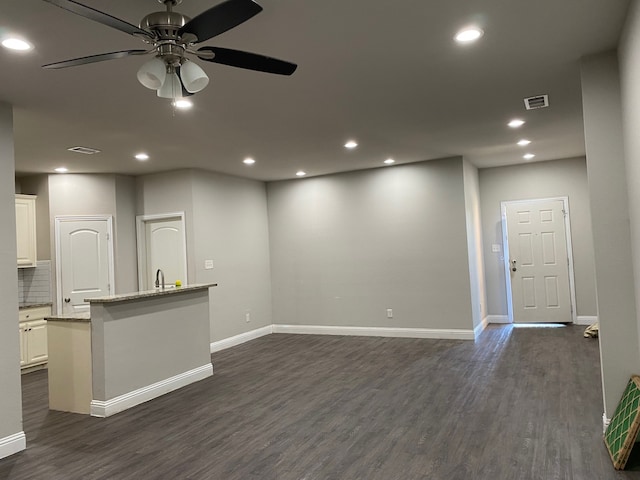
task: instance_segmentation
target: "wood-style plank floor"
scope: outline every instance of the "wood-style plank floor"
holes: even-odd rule
[[[271,335],[213,355],[215,376],[106,419],[48,411],[46,371],[23,376],[24,427],[29,449],[0,461],[0,479],[92,480],[105,479],[321,480],[529,480],[571,479],[578,480],[640,479],[640,472],[615,472],[603,444],[601,429],[602,401],[597,340],[582,338],[583,327],[571,326],[553,329],[490,326],[476,342],[464,341],[325,336]]]

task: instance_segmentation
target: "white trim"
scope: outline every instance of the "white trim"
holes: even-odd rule
[[[557,200],[563,202],[565,232],[568,264],[569,288],[572,322],[577,324],[577,308],[575,290],[574,266],[570,222],[569,200],[568,196],[515,200],[511,201],[501,201],[501,207],[502,227],[504,256],[503,259],[505,271],[505,279],[507,294],[507,306],[510,323],[513,323],[513,312],[511,278],[509,261],[510,261],[508,242],[508,237],[506,211],[508,205],[522,203],[549,201]]]
[[[56,278],[56,311],[58,315],[63,315],[63,297],[61,273],[61,264],[60,227],[61,223],[66,222],[93,221],[106,221],[108,238],[107,242],[108,254],[108,264],[109,290],[108,295],[115,295],[115,279],[113,237],[113,215],[63,215],[55,216],[55,224],[54,228],[55,242]]]
[[[155,398],[185,386],[213,375],[213,365],[210,363],[161,381],[105,401],[95,400],[91,400],[91,415],[98,417],[107,417]]]
[[[611,421],[611,419],[606,416],[606,412],[602,414],[603,430],[603,434],[605,434],[608,427]]]
[[[575,324],[577,321],[577,305],[576,296],[573,254],[572,239],[570,219],[569,201],[568,197],[560,197],[563,199],[565,212],[564,218],[565,226],[567,248],[569,277],[570,299],[572,307],[572,320]]]
[[[510,320],[508,315],[487,315],[486,319],[489,324],[507,324],[512,323]]]
[[[494,323],[513,323],[513,313],[512,292],[510,263],[510,255],[507,229],[506,206],[507,202],[502,201],[501,204],[501,221],[502,233],[503,255],[503,261],[507,302],[507,321],[503,322],[491,322]]]
[[[269,334],[273,333],[272,324],[264,327],[230,337],[219,341],[213,342],[210,345],[210,352],[212,353],[236,346]]]
[[[593,324],[597,322],[598,320],[598,316],[577,316],[575,322],[573,322],[577,325],[581,325],[588,326]]]
[[[147,266],[146,263],[146,230],[145,225],[147,221],[164,220],[175,218],[180,220],[182,224],[183,243],[184,247],[183,258],[183,265],[185,276],[182,283],[187,284],[189,278],[188,274],[187,251],[186,226],[185,212],[174,212],[172,213],[146,215],[136,215],[136,222],[137,256],[138,278],[138,286],[140,291],[148,290],[153,288],[153,286],[146,286],[145,283]]]
[[[26,449],[26,438],[25,433],[22,431],[17,433],[0,439],[0,459],[4,458],[24,450]]]
[[[475,340],[474,331],[470,329],[435,329],[413,328],[368,327],[321,326],[303,325],[291,325],[273,324],[273,333],[302,334],[336,335],[349,336],[368,336],[410,338],[446,339]]]
[[[488,319],[486,316],[474,329],[474,338],[477,339],[481,333],[485,330],[488,325]]]

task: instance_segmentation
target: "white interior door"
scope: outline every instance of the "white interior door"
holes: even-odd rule
[[[58,297],[58,312],[68,314],[89,310],[89,304],[85,302],[85,298],[110,295],[114,292],[111,235],[111,217],[90,219],[86,218],[57,217],[56,222]]]
[[[506,236],[505,261],[510,281],[512,318],[515,323],[566,322],[573,321],[572,297],[570,273],[570,253],[568,241],[565,199],[546,199],[503,203],[503,218],[506,223]]]
[[[187,283],[185,225],[183,214],[169,214],[154,216],[144,216],[138,217],[139,277],[142,281],[141,290],[154,289],[157,269],[162,270],[165,280],[165,285],[175,285],[176,280]]]

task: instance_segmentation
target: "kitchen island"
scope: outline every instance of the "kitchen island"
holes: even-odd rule
[[[196,284],[177,287],[86,299],[90,306],[90,313],[49,317],[49,396],[51,409],[91,414],[100,417],[109,416],[212,375],[213,371],[210,354],[209,289],[217,284]]]

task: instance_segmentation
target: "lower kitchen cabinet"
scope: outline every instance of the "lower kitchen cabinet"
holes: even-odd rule
[[[21,310],[20,315],[19,331],[20,335],[20,363],[23,370],[32,370],[46,366],[48,358],[47,337],[47,323],[44,318],[50,314],[50,307],[39,307],[37,308]]]

